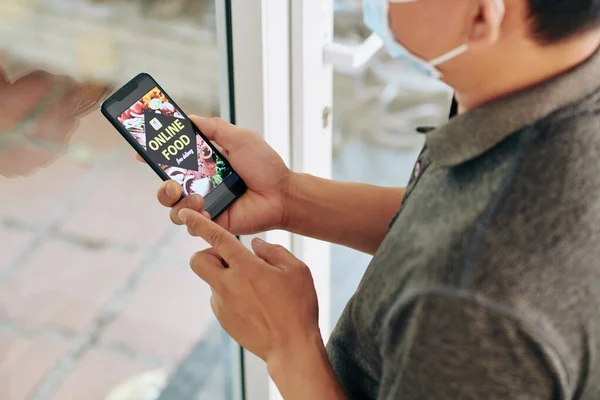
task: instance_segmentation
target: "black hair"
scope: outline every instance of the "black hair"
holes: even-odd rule
[[[532,32],[536,40],[543,44],[553,44],[578,35],[583,34],[595,29],[600,28],[600,0],[527,0],[529,4],[529,11],[532,24]]]

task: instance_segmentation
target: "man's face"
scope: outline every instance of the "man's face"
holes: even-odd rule
[[[476,2],[469,0],[418,0],[408,3],[389,3],[389,20],[391,29],[398,41],[412,52],[425,60],[431,60],[467,42],[469,34],[470,21],[477,11]]]

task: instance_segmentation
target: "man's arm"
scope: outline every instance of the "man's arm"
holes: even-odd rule
[[[294,233],[346,246],[371,254],[377,250],[386,233],[391,220],[400,207],[405,188],[389,188],[362,184],[331,181],[304,174],[295,174],[291,184],[292,188],[287,208],[287,219],[285,228]]]
[[[287,352],[277,354],[266,360],[269,374],[285,400],[349,400],[336,376],[330,363],[321,336],[316,336],[302,343],[295,343]]]
[[[476,303],[473,299],[450,295],[430,295],[421,296],[409,306],[393,310],[387,318],[382,353],[384,358],[379,400],[413,400],[432,399],[443,400],[466,399],[518,399],[541,400],[561,398],[560,367],[551,363],[546,342],[538,340],[535,333],[515,319]]]

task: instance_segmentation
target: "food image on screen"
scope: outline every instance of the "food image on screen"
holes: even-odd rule
[[[222,159],[214,152],[212,147],[196,134],[192,124],[169,100],[157,87],[148,93],[119,116],[118,120],[143,148],[150,159],[158,164],[165,171],[169,178],[181,184],[185,195],[197,194],[205,196],[228,177],[232,172]]]

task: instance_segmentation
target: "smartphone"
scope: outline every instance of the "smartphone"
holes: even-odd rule
[[[182,186],[183,198],[196,193],[203,196],[205,201],[205,209],[214,220],[221,214],[247,190],[246,185],[226,160],[154,79],[146,73],[141,73],[106,99],[101,106],[101,112],[125,139],[147,163],[163,180],[174,180]]]

